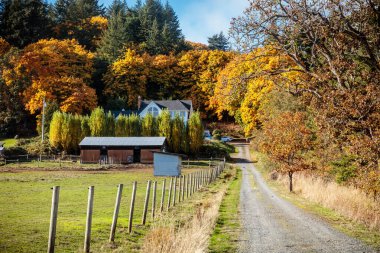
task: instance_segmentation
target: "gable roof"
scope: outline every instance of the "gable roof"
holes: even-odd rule
[[[192,101],[190,100],[144,100],[141,102],[141,106],[139,112],[141,112],[152,102],[153,102],[161,109],[165,109],[177,111],[181,110],[184,111],[188,111],[191,109],[192,105]]]
[[[142,146],[140,147],[149,146],[163,146],[165,142],[166,138],[164,137],[86,137],[80,142],[79,146],[122,146],[127,147]]]

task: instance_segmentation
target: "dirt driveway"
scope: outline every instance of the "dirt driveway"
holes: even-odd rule
[[[239,152],[235,157],[240,159],[238,165],[242,167],[243,180],[240,194],[241,202],[240,206],[243,231],[239,248],[239,252],[263,252],[267,253],[274,252],[278,253],[307,252],[329,252],[333,253],[366,252],[375,252],[369,247],[364,245],[359,241],[339,232],[317,217],[307,213],[279,197],[268,187],[258,171],[250,161],[250,157],[248,147],[246,144],[237,145]]]

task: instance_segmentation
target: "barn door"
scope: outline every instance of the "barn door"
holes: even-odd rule
[[[140,163],[141,161],[141,149],[139,147],[135,147],[134,150],[133,162],[136,163]]]

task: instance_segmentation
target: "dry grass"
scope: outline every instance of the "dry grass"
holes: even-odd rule
[[[215,225],[218,214],[219,207],[226,190],[224,185],[223,189],[215,193],[207,194],[209,195],[196,205],[195,213],[182,213],[180,217],[169,217],[171,216],[162,217],[159,222],[155,223],[150,231],[145,238],[145,241],[142,248],[142,252],[151,253],[159,252],[172,253],[178,253],[176,252],[186,253],[207,252],[209,239]]]
[[[360,190],[350,187],[341,186],[334,182],[325,182],[320,178],[314,177],[311,175],[300,173],[294,174],[294,191],[306,198],[321,205],[334,210],[344,216],[357,222],[362,223],[374,230],[380,231],[380,203],[375,201]],[[278,180],[288,187],[288,177],[284,175],[281,175]]]

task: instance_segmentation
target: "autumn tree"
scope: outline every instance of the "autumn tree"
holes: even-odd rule
[[[380,76],[380,56],[378,44],[379,38],[379,26],[378,17],[379,3],[374,1],[345,1],[343,6],[342,1],[314,2],[301,2],[297,0],[285,1],[260,1],[250,2],[250,6],[243,16],[233,20],[233,35],[242,47],[246,49],[258,48],[264,45],[271,44],[291,58],[299,71],[308,76],[309,81],[301,83],[296,82],[291,87],[292,93],[301,98],[314,114],[316,124],[318,128],[317,136],[320,141],[319,151],[329,150],[328,156],[330,161],[338,161],[348,157],[354,157],[348,166],[356,166],[358,169],[356,185],[363,188],[369,193],[375,193],[367,190],[366,183],[362,175],[378,175],[379,167],[379,127],[380,118],[378,113],[380,90],[377,84]],[[330,166],[327,162],[324,166]]]
[[[266,103],[267,99],[266,95],[272,90],[274,86],[292,91],[292,84],[306,82],[307,78],[298,71],[296,66],[289,57],[270,46],[257,49],[249,53],[236,56],[219,74],[217,83],[215,87],[213,95],[210,99],[210,105],[216,112],[219,118],[223,118],[224,112],[228,112],[229,115],[235,117],[236,122],[240,123],[244,128],[246,136],[250,136],[253,130],[260,127],[259,111],[262,105]]]
[[[194,154],[196,154],[199,150],[203,143],[204,139],[204,131],[200,114],[198,111],[192,113],[188,121],[188,131],[190,152]]]
[[[91,136],[104,136],[106,132],[106,115],[102,107],[96,107],[91,113],[89,120],[89,124],[91,132]]]
[[[310,149],[311,145],[312,131],[306,126],[306,117],[305,113],[299,112],[283,112],[275,118],[263,124],[263,135],[264,137],[260,145],[263,151],[267,152],[274,160],[280,164],[280,171],[287,174],[289,178],[289,191],[293,191],[293,174],[297,171],[309,169],[310,165],[306,162],[305,155]]]
[[[213,95],[219,72],[226,66],[229,61],[233,59],[235,53],[229,52],[217,51],[193,50],[185,53],[180,57],[178,65],[182,68],[182,74],[183,78],[180,83],[182,90],[183,96],[192,100],[194,108],[198,109],[203,112],[207,110],[208,114],[212,114],[213,110],[210,106],[209,101]]]
[[[107,95],[111,97],[119,97],[126,101],[128,105],[132,107],[136,106],[138,96],[145,96],[146,92],[147,74],[148,76],[149,57],[146,55],[140,55],[135,51],[128,48],[123,57],[118,60],[111,65],[110,66],[104,78],[106,85],[104,92],[106,96]]]
[[[57,103],[63,112],[81,113],[93,109],[96,105],[96,98],[95,91],[87,85],[91,77],[93,55],[85,50],[73,40],[67,40],[61,41],[53,39],[50,40],[43,40],[25,47],[18,57],[14,57],[10,65],[3,71],[3,75],[6,85],[13,86],[22,80],[25,89],[22,93],[23,99],[26,109],[32,113],[41,112],[43,97],[46,101]]]

